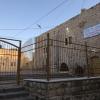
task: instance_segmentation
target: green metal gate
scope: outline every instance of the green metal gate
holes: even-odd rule
[[[21,83],[20,82],[20,68],[21,54],[21,41],[19,40],[4,38],[0,38],[0,82],[12,81],[16,81],[17,84]]]

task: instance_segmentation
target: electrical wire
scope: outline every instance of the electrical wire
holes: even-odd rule
[[[24,28],[18,29],[16,28],[16,29],[0,29],[0,31],[13,31],[13,30],[24,30]],[[33,30],[33,29],[40,29],[38,26],[37,28],[30,28],[30,30]],[[51,27],[41,27],[41,29],[51,28]],[[53,27],[53,26],[52,26]]]
[[[49,12],[42,16],[33,23],[29,25],[29,26],[25,28],[20,32],[14,35],[15,36],[19,34],[20,33],[26,32],[25,31],[30,29],[33,25],[37,24],[37,23],[45,18],[53,12],[64,4],[70,0],[65,0],[63,1],[55,7],[49,11]]]

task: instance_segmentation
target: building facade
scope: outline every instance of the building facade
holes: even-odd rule
[[[93,69],[90,64],[93,59],[96,58],[98,63],[97,68],[99,67],[100,57],[100,3],[96,5],[95,6],[88,9],[82,9],[80,14],[63,23],[52,29],[47,32],[44,33],[37,37],[36,37],[35,41],[36,43],[35,47],[34,62],[34,67],[39,68],[41,69],[46,67],[47,51],[46,44],[47,46],[47,34],[49,33],[50,42],[49,43],[50,47],[49,54],[50,52],[49,59],[49,65],[53,72],[59,72],[62,63],[64,63],[68,66],[69,70],[69,71],[73,71],[73,68],[74,70],[76,66],[80,66],[80,67],[84,68],[89,65],[88,64],[89,62],[90,70],[90,71]],[[87,53],[86,51],[86,47],[88,47],[87,49]],[[94,63],[94,65],[93,68],[95,65]]]
[[[2,73],[5,72],[9,72],[7,73],[12,72],[16,72],[17,70],[17,65],[18,57],[17,59],[18,55],[18,51],[16,49],[12,49],[0,48],[0,73],[4,74]]]

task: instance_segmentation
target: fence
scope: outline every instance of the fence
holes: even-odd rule
[[[96,76],[100,75],[100,67],[99,69],[100,63],[100,48],[98,47],[92,46],[89,44],[85,42],[80,43],[72,42],[70,39],[69,43],[66,38],[65,41],[58,40],[52,39],[49,36],[49,34],[47,34],[47,38],[44,39],[40,41],[34,41],[37,43],[34,43],[27,45],[23,47],[22,48],[22,52],[21,75],[26,77],[41,78],[45,78],[49,80],[50,78],[73,77],[79,77],[88,76],[88,77],[92,76]]]
[[[21,51],[21,41],[19,40],[4,38],[0,38],[0,82],[3,81],[1,82],[5,81],[7,82],[9,80],[13,80],[15,81],[16,79],[18,85],[20,80],[19,77],[20,79],[20,65]]]

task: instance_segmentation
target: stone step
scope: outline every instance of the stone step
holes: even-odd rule
[[[0,100],[33,100],[31,96],[29,94],[25,89],[25,88],[21,86],[14,85],[8,84],[10,85],[5,84],[7,85],[0,85]]]
[[[24,91],[17,91],[19,92],[15,92],[5,93],[0,93],[0,99],[3,98],[1,99],[5,98],[9,98],[22,97],[29,96],[28,92]]]
[[[0,93],[4,93],[15,92],[21,91],[25,90],[24,87],[9,87],[5,88],[0,88]]]
[[[8,99],[2,99],[5,100],[33,100],[33,98],[29,96],[27,97],[18,97],[14,98],[10,99],[12,98]]]

